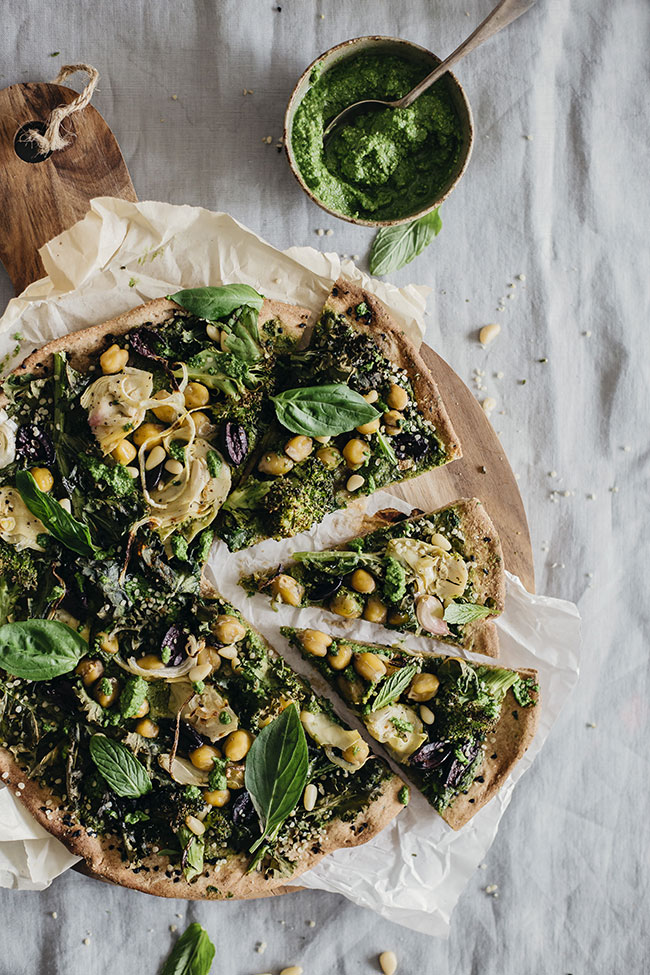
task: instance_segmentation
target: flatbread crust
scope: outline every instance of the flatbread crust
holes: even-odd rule
[[[381,792],[374,802],[352,822],[334,821],[323,839],[302,852],[290,877],[278,880],[267,880],[259,873],[246,874],[249,860],[242,855],[232,857],[222,865],[208,865],[201,876],[188,883],[179,869],[171,866],[168,857],[152,854],[134,867],[122,859],[117,837],[109,835],[94,835],[81,826],[74,816],[49,789],[29,780],[27,775],[8,750],[0,747],[0,777],[43,828],[60,840],[70,852],[84,858],[85,872],[116,884],[159,896],[190,899],[249,899],[282,892],[284,886],[293,884],[298,876],[314,866],[327,854],[341,848],[360,845],[375,837],[404,807],[396,797],[403,784],[396,775],[383,783]]]
[[[430,512],[410,516],[407,520],[412,521],[428,517],[453,507],[459,515],[461,529],[465,538],[465,548],[468,556],[474,556],[473,568],[471,579],[478,602],[484,603],[487,598],[493,599],[496,614],[502,613],[505,605],[505,576],[501,543],[495,528],[481,501],[475,498],[454,501]],[[490,618],[476,620],[464,625],[464,637],[462,646],[469,651],[496,658],[500,654],[496,624]],[[399,513],[392,508],[364,518],[360,534],[366,534],[393,522]]]
[[[419,411],[433,424],[447,454],[447,463],[462,456],[460,443],[443,402],[439,389],[417,349],[396,324],[388,309],[376,296],[340,278],[335,284],[326,300],[323,312],[330,311],[345,318],[350,326],[356,330],[371,335],[376,342],[382,354],[398,367],[406,371],[414,391]],[[370,319],[363,320],[356,315],[355,308],[364,302],[370,311]]]
[[[454,830],[460,830],[499,790],[529,746],[536,732],[540,715],[539,695],[536,695],[536,706],[521,708],[509,689],[503,701],[501,714],[496,729],[487,741],[484,760],[478,774],[468,792],[457,796],[441,815]],[[523,678],[538,677],[534,669],[517,669],[517,673]]]

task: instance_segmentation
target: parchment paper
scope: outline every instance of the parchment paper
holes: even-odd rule
[[[133,203],[104,198],[92,201],[90,213],[68,231],[46,244],[41,253],[48,276],[29,287],[20,297],[12,300],[0,322],[0,354],[5,369],[17,364],[32,348],[60,335],[109,319],[144,301],[186,287],[234,282],[249,283],[269,297],[297,302],[317,312],[335,279],[341,274],[364,285],[387,303],[408,335],[418,344],[424,332],[423,316],[427,289],[412,285],[400,289],[368,278],[349,261],[308,248],[292,248],[283,254],[225,214],[155,202]],[[499,623],[503,664],[538,667],[543,704],[540,729],[528,753],[499,794],[458,834],[449,829],[421,797],[414,795],[408,808],[373,842],[355,850],[340,850],[300,879],[305,886],[336,891],[394,921],[429,934],[446,935],[451,912],[466,881],[489,848],[516,781],[533,761],[578,676],[579,616],[573,603],[527,594],[517,579],[509,577],[506,610]],[[280,619],[259,596],[249,600],[236,584],[239,571],[249,571],[252,564],[275,563],[298,547],[319,547],[351,534],[361,510],[350,514],[334,514],[308,537],[284,543],[268,542],[232,557],[223,545],[214,548],[209,565],[223,595],[235,602],[278,648],[287,648],[278,633],[279,625],[298,621],[289,609]],[[22,888],[43,887],[75,860],[18,808],[10,791],[0,790],[0,885]],[[369,511],[388,504],[409,511],[405,503],[382,492],[369,499]],[[360,639],[381,639],[382,629],[363,623],[354,628]],[[318,625],[319,612],[309,610],[300,615],[300,625]],[[410,647],[430,647],[429,641],[411,640]],[[305,664],[286,653],[304,674]]]

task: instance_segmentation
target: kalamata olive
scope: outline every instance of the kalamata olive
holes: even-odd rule
[[[179,727],[179,744],[182,750],[188,752],[193,751],[207,743],[207,739],[202,736],[194,727],[187,722],[181,721]]]
[[[145,482],[148,490],[151,491],[157,487],[161,479],[164,466],[164,461],[154,467],[145,471]]]
[[[16,435],[16,457],[28,466],[38,463],[48,465],[54,464],[55,456],[53,444],[48,430],[38,423],[33,422],[21,425],[18,429]]]
[[[245,789],[237,796],[232,805],[232,815],[233,821],[236,826],[244,825],[250,822],[255,816],[255,811],[250,794]]]
[[[226,421],[220,431],[222,451],[230,462],[236,466],[242,463],[246,456],[248,451],[248,437],[245,428],[240,424],[234,421]]]
[[[392,438],[391,444],[395,454],[398,459],[404,459],[411,458],[417,461],[425,457],[429,450],[430,445],[426,438],[421,434],[417,433],[401,433]]]
[[[182,663],[186,656],[185,647],[187,640],[187,635],[178,624],[172,624],[163,637],[161,644],[161,652],[169,649],[170,655],[166,665],[169,666],[177,666]]]
[[[323,580],[309,589],[309,597],[311,601],[319,602],[327,599],[334,595],[341,587],[344,580],[340,577],[331,577]]]

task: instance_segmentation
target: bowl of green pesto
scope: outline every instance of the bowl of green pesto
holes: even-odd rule
[[[291,170],[312,200],[331,214],[353,223],[371,226],[390,225],[410,221],[439,206],[457,184],[467,167],[473,143],[473,125],[470,104],[459,82],[450,71],[406,109],[380,109],[361,114],[349,122],[338,126],[324,148],[322,134],[329,121],[346,107],[363,99],[393,100],[404,96],[441,61],[426,49],[407,41],[383,36],[368,36],[347,41],[325,52],[308,67],[296,85],[286,110],[284,139]]]

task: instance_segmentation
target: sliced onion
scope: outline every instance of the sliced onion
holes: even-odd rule
[[[177,757],[172,758],[170,767],[171,753],[163,753],[158,756],[158,763],[164,771],[171,775],[172,779],[179,784],[186,786],[207,786],[210,773],[198,769],[188,760]]]
[[[447,622],[442,617],[444,610],[441,600],[432,595],[424,595],[418,598],[416,605],[416,614],[418,621],[423,628],[434,635],[442,636],[446,636],[450,633]]]
[[[164,666],[156,669],[145,669],[138,664],[135,658],[131,657],[127,662],[117,654],[113,659],[124,670],[130,673],[144,678],[149,680],[160,679],[171,680],[185,677],[195,664],[194,658],[187,658],[182,664],[172,667],[168,667]]]

